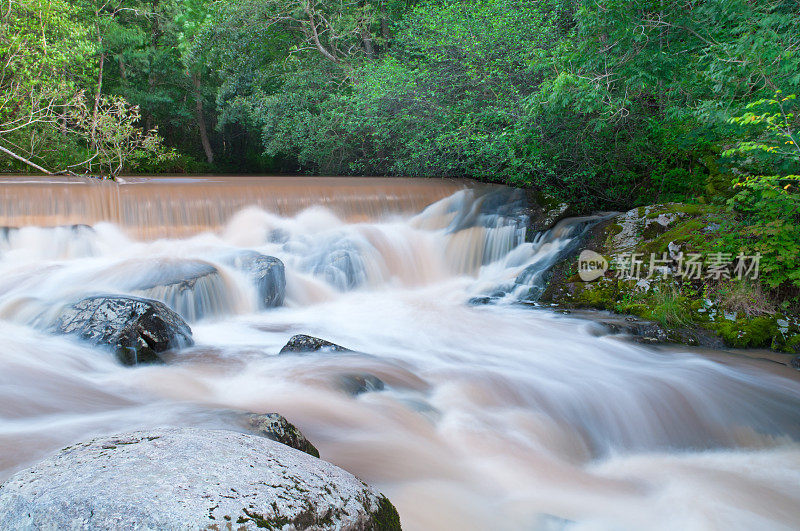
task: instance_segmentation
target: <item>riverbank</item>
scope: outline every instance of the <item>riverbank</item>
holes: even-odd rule
[[[792,303],[778,300],[768,292],[759,276],[760,259],[753,256],[737,256],[717,250],[716,243],[725,239],[727,211],[720,207],[700,204],[667,203],[641,207],[600,220],[583,234],[581,245],[552,268],[550,281],[538,302],[566,311],[577,309],[606,310],[628,318],[610,325],[645,342],[670,342],[714,348],[737,348],[770,349],[781,354],[800,354],[800,316]],[[584,281],[581,275],[580,253],[587,249],[597,253],[595,269],[585,264],[584,276],[595,277]],[[563,205],[554,205],[549,211],[559,215],[563,210]],[[800,367],[790,356],[785,363]]]

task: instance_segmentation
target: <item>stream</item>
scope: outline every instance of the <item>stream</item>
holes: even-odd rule
[[[526,237],[527,213],[520,194],[510,189],[458,181],[366,178],[262,177],[127,178],[123,184],[19,177],[6,182],[0,191],[0,284],[0,481],[67,445],[98,435],[161,426],[223,426],[226,409],[281,413],[300,429],[326,459],[377,487],[397,506],[405,530],[800,529],[800,384],[792,371],[766,361],[706,356],[687,346],[642,346],[602,332],[596,323],[533,305],[550,266],[572,246],[593,218],[565,219],[548,232]],[[170,354],[169,364],[123,367],[109,351],[49,331],[58,310],[84,296],[117,293],[161,299],[181,314],[191,327],[196,345]],[[253,283],[230,264],[230,257],[247,249],[279,258],[287,268],[284,306],[261,310]],[[276,356],[295,333],[324,338],[356,352],[342,355]],[[386,387],[356,394],[346,392],[340,382],[349,374],[374,374]],[[162,282],[200,269],[214,272],[188,285]]]

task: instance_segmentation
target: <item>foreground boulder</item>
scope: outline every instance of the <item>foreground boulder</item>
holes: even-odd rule
[[[180,316],[159,301],[127,296],[94,296],[82,300],[62,310],[55,321],[54,332],[76,335],[95,344],[111,347],[123,364],[130,365],[161,361],[159,353],[170,349],[191,346],[193,342],[190,328]]]
[[[248,251],[237,254],[228,261],[232,266],[247,273],[255,284],[258,291],[259,304],[263,308],[267,308],[280,306],[284,303],[286,289],[285,266],[280,259],[262,254],[254,251]]]
[[[354,352],[349,349],[325,340],[311,336],[300,334],[292,337],[278,354],[297,353],[322,352]]]
[[[349,473],[333,465],[265,438],[228,431],[190,428],[166,428],[99,438],[61,450],[58,454],[14,475],[0,487],[0,520],[6,528],[73,529],[285,529],[400,530],[399,517],[394,507],[384,496]]]
[[[318,458],[320,456],[319,452],[313,444],[307,440],[301,432],[283,416],[277,413],[268,413],[264,414],[250,413],[242,413],[240,416],[240,424],[251,433],[262,436],[290,447],[301,451]]]

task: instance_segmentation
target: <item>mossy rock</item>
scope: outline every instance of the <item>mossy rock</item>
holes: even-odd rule
[[[800,354],[800,334],[795,334],[787,339],[785,343],[780,348],[783,352]]]
[[[778,326],[774,317],[766,316],[760,316],[752,318],[739,318],[734,321],[723,319],[711,325],[711,328],[718,332],[727,346],[738,348],[771,348],[774,336],[778,333]]]

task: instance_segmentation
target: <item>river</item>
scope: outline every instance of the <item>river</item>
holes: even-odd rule
[[[14,178],[0,185],[0,225],[16,228],[0,229],[0,481],[62,447],[96,435],[164,425],[219,427],[227,409],[281,413],[299,427],[327,459],[380,489],[397,506],[405,530],[628,529],[797,529],[800,525],[800,385],[791,370],[760,360],[707,355],[687,347],[645,347],[603,333],[595,323],[522,302],[536,287],[535,273],[546,268],[570,243],[585,220],[572,220],[526,242],[524,212],[510,190],[458,181],[336,178],[138,178],[119,185],[73,179]],[[173,353],[167,365],[122,367],[109,352],[48,331],[56,310],[80,297],[100,293],[148,294],[180,307],[194,334],[195,346]],[[260,311],[252,284],[225,259],[244,248],[280,258],[286,265],[287,289],[284,307]],[[218,274],[186,291],[146,291],[147,280],[200,263],[213,265]],[[276,356],[293,334],[315,335],[362,353],[337,356]],[[341,389],[343,374],[375,374],[387,387],[353,396]],[[469,305],[471,298],[493,296],[493,304]]]

